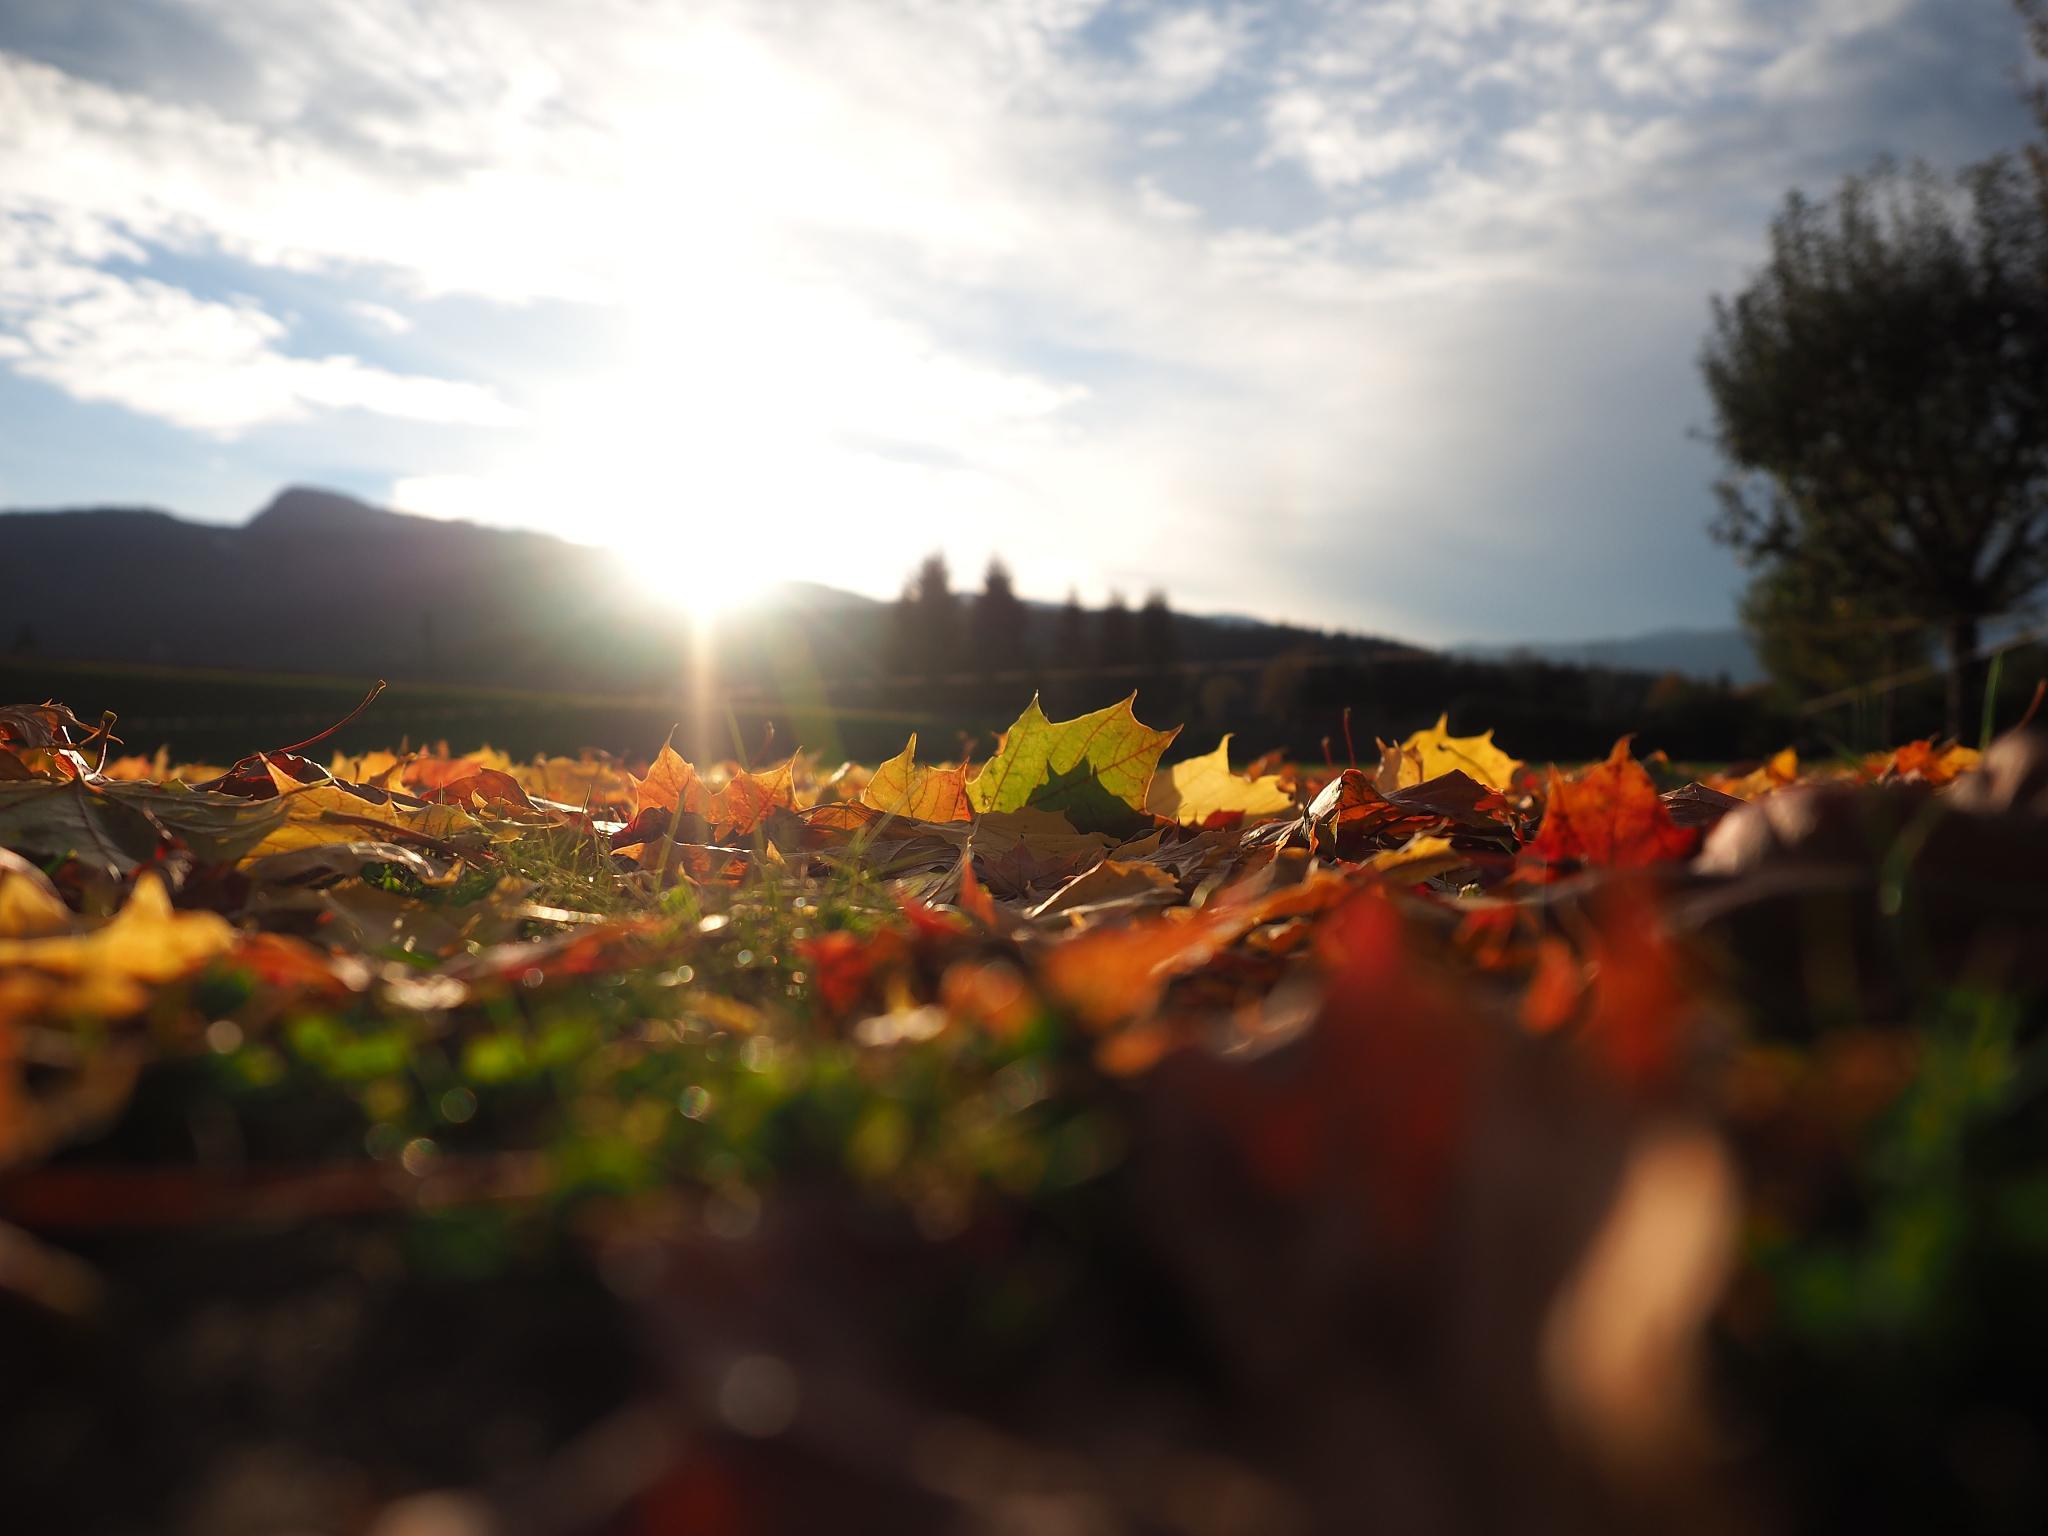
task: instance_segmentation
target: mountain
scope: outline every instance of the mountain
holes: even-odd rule
[[[1762,682],[1766,676],[1745,633],[1737,627],[1714,629],[1666,629],[1629,637],[1570,642],[1529,642],[1511,645],[1465,644],[1450,647],[1452,654],[1492,660],[1534,657],[1563,664],[1664,674],[1673,673],[1708,681],[1724,678],[1737,687]]]
[[[132,742],[225,761],[338,720],[373,678],[395,685],[371,722],[335,738],[360,748],[402,737],[555,752],[583,744],[642,754],[674,725],[691,753],[779,752],[799,743],[829,756],[887,757],[915,730],[927,752],[979,757],[1034,690],[1052,718],[1067,718],[1141,690],[1146,720],[1182,721],[1190,745],[1237,733],[1241,748],[1319,761],[1449,715],[1462,730],[1493,728],[1523,757],[1566,761],[1599,756],[1625,731],[1677,758],[1759,755],[1787,738],[1760,700],[1707,691],[1703,701],[1656,688],[1666,669],[1754,676],[1732,633],[1691,632],[1562,646],[1434,651],[1379,638],[1227,616],[1174,615],[1170,656],[1102,665],[1090,654],[1105,638],[1098,613],[1076,634],[1062,604],[1029,603],[1000,646],[975,652],[955,638],[900,644],[898,606],[812,583],[785,582],[705,628],[659,598],[617,555],[541,534],[405,515],[327,491],[293,486],[239,527],[192,523],[155,508],[115,507],[0,514],[0,677],[13,697],[58,696],[88,712],[117,711]],[[672,573],[686,592],[731,575],[710,549]]]
[[[305,672],[622,694],[672,692],[693,669],[691,626],[626,575],[615,555],[543,534],[407,515],[326,490],[290,486],[240,527],[192,523],[157,509],[115,507],[0,513],[0,648],[40,658],[286,673]],[[784,581],[718,623],[709,655],[725,683],[768,682],[780,691],[829,683],[840,692],[889,685],[893,605],[815,583]],[[1365,651],[1417,654],[1412,647],[1281,624],[1179,615],[1175,633],[1182,662],[1254,665],[1281,655],[1354,656]],[[934,657],[933,673],[1051,669],[1060,605],[1031,604],[1012,657]],[[678,572],[679,579],[716,579],[716,568]]]
[[[323,490],[286,489],[242,527],[201,526],[153,509],[97,509],[20,513],[0,517],[0,613],[7,617],[0,643],[48,657],[256,670],[373,673],[481,681],[564,680],[612,648],[617,580],[608,556],[541,535],[405,516]]]

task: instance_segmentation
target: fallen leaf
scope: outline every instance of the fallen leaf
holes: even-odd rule
[[[882,812],[939,824],[972,819],[964,767],[921,767],[914,762],[918,736],[913,732],[902,752],[878,766],[860,796],[860,803]]]
[[[1441,715],[1435,726],[1412,734],[1399,748],[1402,776],[1396,788],[1427,781],[1452,772],[1461,772],[1494,790],[1506,792],[1512,785],[1514,774],[1524,765],[1493,745],[1493,731],[1461,738],[1449,735],[1447,714]],[[1405,777],[1412,770],[1415,778]]]
[[[1059,891],[1030,911],[1029,917],[1038,918],[1112,906],[1163,905],[1180,900],[1179,884],[1171,873],[1153,864],[1105,859],[1063,886]]]
[[[1375,854],[1366,861],[1368,867],[1384,875],[1399,875],[1404,882],[1415,883],[1470,865],[1471,856],[1456,849],[1447,837],[1417,833],[1400,847]]]
[[[665,743],[651,765],[648,774],[636,782],[632,821],[651,810],[689,813],[708,818],[709,794],[693,765]]]
[[[476,819],[460,807],[448,805],[405,806],[394,800],[368,800],[333,783],[294,787],[279,796],[284,818],[248,853],[251,858],[328,844],[365,841],[366,834],[382,837],[416,837],[432,845],[447,844],[466,834],[479,848],[487,844]]]
[[[1276,774],[1251,779],[1230,773],[1228,761],[1229,735],[1225,735],[1213,753],[1183,761],[1154,776],[1145,806],[1151,813],[1190,825],[1201,825],[1218,814],[1238,813],[1248,818],[1271,816],[1292,811],[1293,799]]]
[[[1188,919],[1165,916],[1143,919],[1117,927],[1088,929],[1054,946],[1043,959],[1041,977],[1048,993],[1094,1030],[1102,1031],[1151,1011],[1171,976],[1206,963],[1226,925],[1213,916],[1199,913]]]
[[[794,760],[760,774],[742,770],[714,791],[706,784],[694,766],[665,744],[646,777],[637,784],[633,822],[640,822],[651,811],[679,812],[701,818],[715,838],[751,836],[777,810],[794,810]],[[621,851],[628,851],[632,845],[621,845]]]
[[[1801,772],[1797,751],[1786,747],[1755,768],[1740,774],[1708,774],[1702,781],[1705,786],[1736,798],[1748,800],[1797,781]]]
[[[984,764],[967,788],[969,803],[977,812],[1058,811],[1079,831],[1125,832],[1144,824],[1146,799],[1159,759],[1179,730],[1155,731],[1136,720],[1133,694],[1120,703],[1064,722],[1049,722],[1035,698],[1005,736],[1001,750]]]
[[[1909,743],[1888,754],[1876,754],[1865,760],[1864,776],[1876,780],[1914,779],[1936,786],[1947,784],[1978,765],[1981,755],[1977,750],[1957,744],[1942,748],[1931,738]]]
[[[32,863],[0,847],[0,938],[34,937],[63,931],[71,924],[72,914],[46,875]]]
[[[1676,825],[1645,769],[1630,754],[1628,737],[1617,742],[1608,759],[1567,780],[1552,768],[1544,819],[1525,852],[1533,859],[1549,865],[1576,863],[1603,866],[1630,867],[1690,856],[1699,842],[1698,830]]]
[[[51,982],[42,999],[43,1008],[58,1016],[117,1017],[140,1009],[148,1000],[150,987],[179,979],[234,946],[234,928],[215,913],[174,910],[161,879],[151,871],[140,874],[124,906],[102,925],[84,932],[0,939],[0,970],[17,967]]]

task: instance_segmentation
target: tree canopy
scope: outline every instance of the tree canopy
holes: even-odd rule
[[[1700,362],[1716,414],[1715,440],[1729,467],[1714,532],[1753,563],[1801,589],[1844,593],[1882,625],[1906,617],[1942,634],[1950,651],[1949,729],[1959,732],[1975,694],[1982,621],[2013,610],[2048,580],[2048,214],[2017,162],[2001,157],[1947,179],[1924,167],[1882,166],[1819,202],[1793,192],[1772,225],[1770,259],[1739,295],[1717,299]]]

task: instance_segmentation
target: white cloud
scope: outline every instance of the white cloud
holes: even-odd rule
[[[48,250],[48,231],[18,220],[0,220],[0,323],[13,330],[2,338],[15,371],[55,385],[80,400],[111,403],[199,431],[227,435],[264,423],[300,419],[319,409],[355,409],[432,423],[504,426],[520,417],[478,384],[392,373],[345,355],[295,356],[282,351],[287,325],[247,300],[216,302],[151,278],[123,276],[78,263],[60,242]]]
[[[414,330],[414,322],[407,316],[389,306],[367,300],[355,300],[348,305],[349,312],[371,330],[387,336],[402,336]]]
[[[1753,0],[1330,0],[1310,6],[1110,8],[1095,0],[699,0],[688,6],[530,0],[179,0],[217,39],[218,80],[164,76],[128,59],[119,87],[0,52],[0,355],[13,370],[213,433],[340,408],[463,425],[390,465],[407,502],[562,525],[580,536],[714,544],[734,521],[772,535],[791,572],[888,591],[914,553],[944,542],[963,570],[1001,547],[1029,590],[1166,582],[1180,599],[1439,634],[1475,626],[1436,611],[1431,581],[1474,548],[1526,549],[1567,516],[1584,548],[1640,549],[1640,481],[1615,479],[1613,436],[1665,435],[1681,470],[1691,350],[1708,290],[1738,274],[1782,188],[1848,148],[1839,101],[1819,109],[1842,52],[1926,25],[1943,0],[1890,0],[1892,32],[1872,31],[1849,0],[1802,8]],[[279,316],[177,287],[163,257],[279,269],[318,289],[395,354],[460,360],[431,297],[551,319],[549,345],[481,385],[302,355]],[[1662,492],[1698,528],[1705,494]],[[1502,446],[1536,420],[1541,441]]]
[[[1328,95],[1303,87],[1275,94],[1267,103],[1266,122],[1271,157],[1298,161],[1319,184],[1327,188],[1349,188],[1426,161],[1445,147],[1445,136],[1428,121],[1380,119],[1369,113],[1354,113]]]
[[[1249,27],[1242,15],[1223,15],[1203,9],[1166,12],[1137,37],[1135,49],[1142,74],[1153,89],[1148,93],[1155,105],[1167,105],[1195,98],[1213,87],[1247,46]]]

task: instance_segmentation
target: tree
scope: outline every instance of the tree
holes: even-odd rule
[[[1177,639],[1175,621],[1166,596],[1162,590],[1155,589],[1148,596],[1138,615],[1138,645],[1142,660],[1149,668],[1164,669],[1177,659]]]
[[[1054,642],[1055,666],[1064,671],[1078,670],[1087,665],[1089,658],[1087,617],[1077,592],[1071,590],[1056,619]]]
[[[1795,701],[1829,695],[1901,673],[1923,662],[1927,654],[1926,629],[1916,621],[1883,611],[1855,593],[1815,586],[1806,567],[1781,563],[1761,571],[1753,579],[1740,604],[1741,619],[1772,682]],[[1890,744],[1893,692],[1888,689],[1878,697],[1880,738]]]
[[[1127,666],[1136,658],[1136,636],[1132,614],[1121,592],[1111,592],[1097,619],[1095,635],[1095,664],[1105,669]]]
[[[2048,0],[2017,0],[2017,6],[2026,25],[2030,49],[2039,63],[2048,65]],[[2048,210],[2048,141],[2029,146],[2026,152],[2034,177],[2037,193],[2045,210]],[[2044,135],[2044,140],[2048,140],[2048,80],[2039,80],[2027,90],[2027,100]]]
[[[950,589],[948,568],[942,554],[936,552],[925,558],[910,578],[896,604],[892,637],[896,671],[904,675],[933,677],[953,666],[959,639],[958,603]]]
[[[1753,564],[1815,591],[1848,593],[1870,610],[1939,628],[1949,654],[1948,730],[1960,735],[1981,686],[1981,624],[2025,601],[2048,577],[2048,214],[2014,161],[2000,157],[1948,180],[1923,167],[1853,177],[1826,203],[1791,194],[1772,226],[1770,260],[1737,297],[1714,299],[1712,326],[1699,360],[1717,417],[1715,440],[1729,466],[1714,532]]]
[[[985,574],[983,590],[974,601],[970,618],[971,646],[974,661],[983,671],[993,670],[998,663],[1007,663],[1013,668],[1025,666],[1024,639],[1027,617],[1024,603],[1017,597],[1008,569],[1000,559],[991,559]]]

